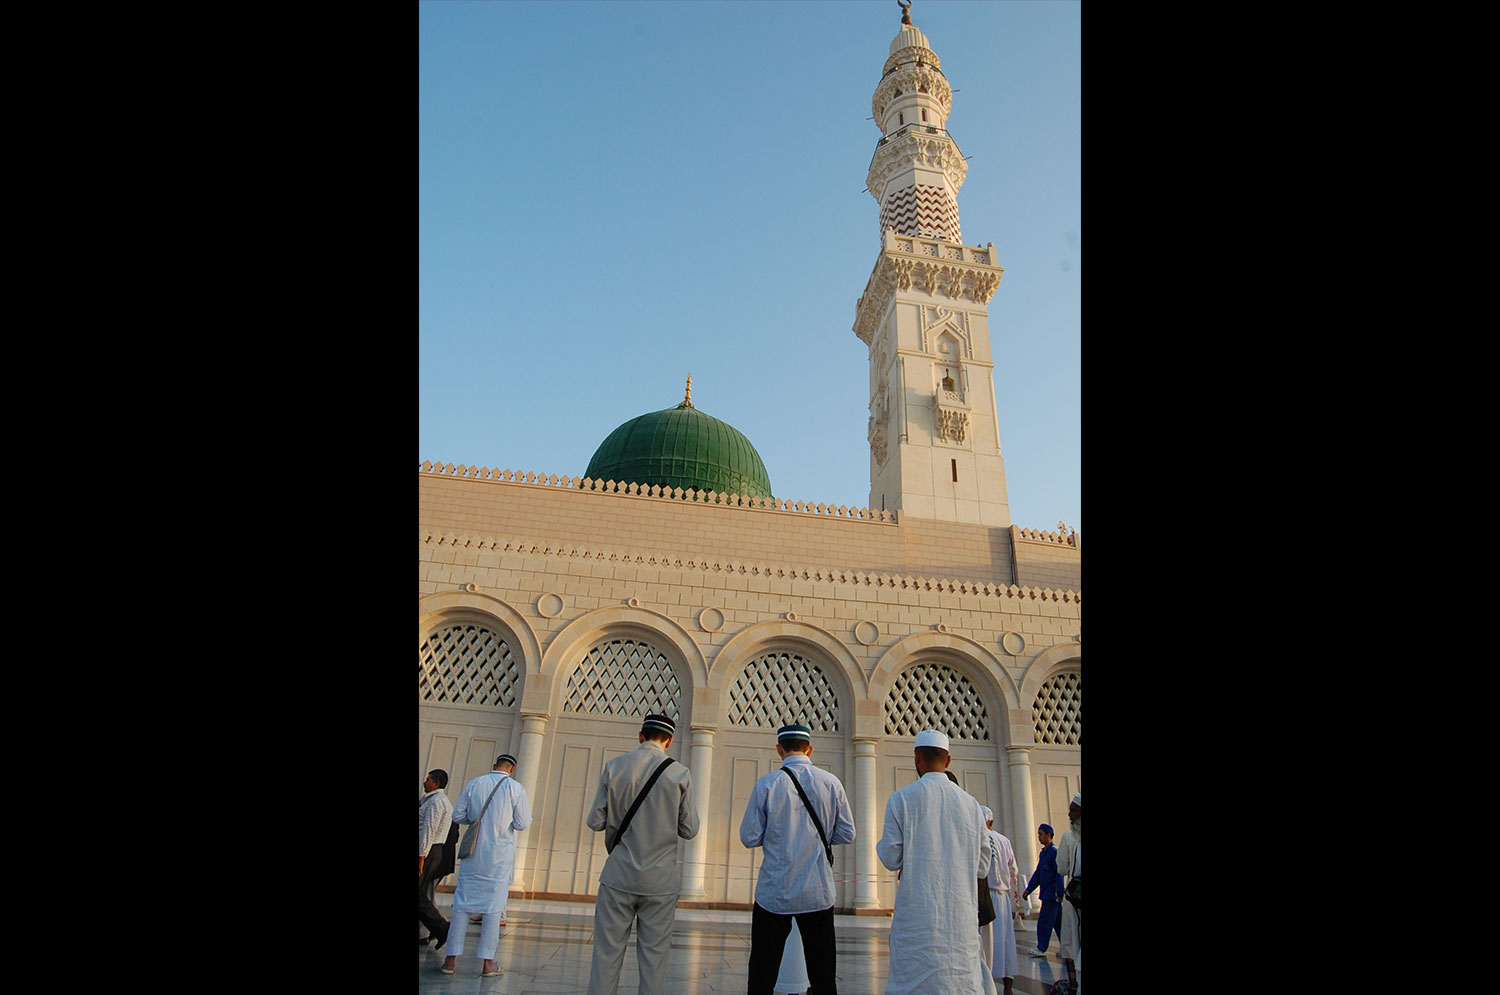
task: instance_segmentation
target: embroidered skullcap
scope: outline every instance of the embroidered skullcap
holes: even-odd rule
[[[937,730],[928,729],[918,732],[915,743],[915,747],[931,747],[947,751],[949,747],[949,739],[947,735]]]
[[[984,819],[987,822],[993,821],[993,814],[991,809],[987,806],[981,806]]]
[[[664,732],[675,737],[675,722],[670,718],[661,714],[649,714],[643,719],[641,732],[654,731]]]
[[[1081,809],[1081,791],[1074,794],[1072,798],[1072,803],[1079,806]]]
[[[495,763],[497,765],[505,763],[515,766],[517,762],[516,758],[508,753],[504,753],[497,757]]]
[[[1048,835],[1054,835],[1054,831],[1052,827],[1045,823],[1043,823],[1038,826],[1040,831]]]
[[[779,728],[777,735],[778,740],[788,739],[810,741],[811,728],[807,725],[798,723],[785,725]]]

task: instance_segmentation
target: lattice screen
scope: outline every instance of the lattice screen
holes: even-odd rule
[[[899,675],[885,701],[885,731],[887,735],[914,736],[923,729],[936,729],[957,740],[990,740],[987,711],[976,689],[963,675],[943,664],[915,665]]]
[[[419,697],[421,701],[511,708],[515,706],[521,674],[520,663],[513,655],[506,641],[494,632],[475,624],[453,624],[435,631],[419,646]]]
[[[806,723],[814,732],[835,732],[839,730],[839,702],[831,683],[818,665],[799,655],[787,652],[769,652],[751,661],[731,687],[729,717],[731,725],[778,728],[789,723]]]
[[[1081,745],[1081,673],[1073,672],[1055,675],[1042,685],[1032,706],[1035,743],[1057,745]]]
[[[594,646],[569,678],[562,710],[584,713],[641,717],[651,713],[663,714],[675,720],[679,717],[680,686],[670,663],[659,650],[645,642],[626,638],[618,638]]]

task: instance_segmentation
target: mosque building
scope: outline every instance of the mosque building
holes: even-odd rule
[[[1035,866],[1037,823],[1065,826],[1068,801],[1081,787],[1081,535],[1024,528],[1010,522],[987,307],[1004,274],[992,247],[964,244],[956,199],[968,167],[947,126],[954,92],[926,35],[905,15],[878,76],[871,107],[881,134],[866,181],[879,206],[880,248],[857,308],[853,331],[868,347],[870,507],[827,506],[776,498],[768,469],[746,435],[694,405],[690,377],[681,402],[634,418],[608,432],[579,477],[423,462],[419,474],[419,767],[450,771],[450,798],[505,751],[519,758],[515,775],[529,792],[535,821],[520,837],[513,894],[591,900],[606,856],[603,837],[584,826],[604,762],[635,748],[642,715],[665,712],[678,727],[669,754],[689,767],[703,829],[680,847],[682,905],[749,907],[761,854],[740,844],[737,830],[754,782],[777,765],[775,728],[794,721],[811,726],[815,764],[841,778],[855,814],[857,840],[835,848],[836,910],[877,916],[892,909],[896,882],[875,857],[887,797],[914,779],[914,736],[926,727],[947,733],[960,785],[993,810],[1023,869]]]

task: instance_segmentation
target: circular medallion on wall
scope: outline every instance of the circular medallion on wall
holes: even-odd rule
[[[797,615],[794,611],[787,611],[784,615],[784,619],[790,621],[798,621],[799,619]]]
[[[867,646],[873,645],[878,639],[880,635],[879,627],[874,622],[863,620],[855,624],[853,631],[854,638],[861,644]]]
[[[553,592],[545,592],[539,598],[537,604],[537,613],[545,618],[553,618],[560,614],[564,607],[564,602],[561,596]]]
[[[943,623],[937,623],[934,627],[937,632],[945,634],[949,632],[949,628]]]
[[[637,598],[632,597],[626,600],[626,606],[633,608],[639,608],[641,604]]]
[[[466,592],[470,593],[474,593],[478,591],[478,588],[477,584],[471,581],[463,585],[461,589]]]
[[[1007,631],[1000,636],[999,644],[1003,651],[1012,656],[1018,656],[1026,649],[1026,642],[1020,634],[1014,631]]]
[[[720,630],[724,623],[724,616],[722,611],[716,608],[710,607],[702,610],[698,615],[698,622],[702,631],[715,632]]]

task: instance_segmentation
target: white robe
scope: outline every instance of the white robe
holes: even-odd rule
[[[493,771],[469,781],[454,807],[453,820],[463,825],[479,820],[478,836],[472,856],[458,861],[453,907],[454,916],[473,914],[499,915],[505,910],[514,872],[516,832],[530,827],[532,817],[525,789],[504,773]],[[501,785],[486,810],[486,803],[497,784]]]
[[[1015,902],[1020,886],[1018,870],[1012,846],[1007,837],[991,829],[988,834],[994,846],[995,856],[988,875],[988,882],[996,917],[993,927],[993,948],[991,966],[994,978],[1017,977],[1019,968],[1014,929]]]
[[[979,947],[977,881],[987,867],[989,839],[979,803],[940,772],[929,772],[917,781],[893,793],[886,805],[882,837],[877,844],[877,855],[887,869],[900,871],[889,937],[890,959],[885,995],[978,995],[985,991],[985,971]]]
[[[800,932],[794,919],[787,937],[782,959],[774,991],[794,995],[800,995],[807,992],[810,986],[810,979],[807,971],[804,948],[800,936]]]

